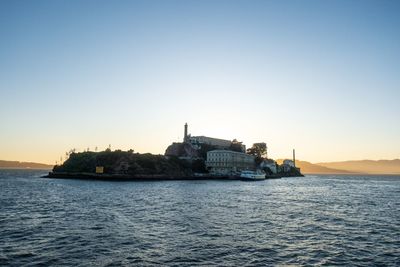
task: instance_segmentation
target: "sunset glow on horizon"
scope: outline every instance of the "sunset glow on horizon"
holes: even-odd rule
[[[254,142],[267,142],[269,156],[275,159],[290,158],[295,147],[298,159],[313,162],[339,161],[357,159],[400,159],[400,13],[400,3],[396,1],[95,1],[1,1],[0,6],[0,160],[30,161],[52,164],[73,147],[79,151],[111,148],[163,154],[170,143],[182,141],[184,123],[189,123],[189,133],[231,140],[235,138],[250,147]]]

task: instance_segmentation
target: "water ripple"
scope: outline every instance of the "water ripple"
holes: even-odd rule
[[[243,183],[239,181],[220,181],[114,182],[40,179],[39,171],[0,171],[0,266],[213,266],[320,265],[347,265],[360,266],[373,265],[400,266],[400,177],[348,176],[315,176],[264,181],[255,183]]]

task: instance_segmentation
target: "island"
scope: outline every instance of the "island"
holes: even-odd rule
[[[148,153],[136,153],[133,149],[126,151],[118,150],[112,151],[110,147],[104,151],[96,152],[87,150],[83,152],[70,151],[67,158],[63,163],[55,165],[52,171],[44,177],[51,178],[69,178],[124,181],[135,180],[182,180],[205,179],[239,179],[242,171],[260,171],[264,173],[266,178],[296,177],[303,176],[300,171],[295,165],[295,159],[291,160],[286,159],[280,164],[267,156],[267,143],[256,143],[247,150],[243,143],[236,140],[227,140],[203,136],[192,136],[187,133],[189,127],[185,124],[183,142],[177,142],[170,145],[166,150],[164,155],[156,155]]]

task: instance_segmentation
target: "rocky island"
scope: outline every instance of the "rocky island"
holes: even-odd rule
[[[110,179],[121,180],[148,179],[188,179],[194,176],[193,173],[197,171],[202,171],[202,163],[196,160],[190,162],[174,157],[166,157],[162,155],[144,154],[135,153],[133,150],[125,151],[118,150],[114,151],[108,150],[100,152],[89,152],[71,153],[66,161],[60,165],[56,165],[47,177],[54,178],[72,178],[95,179],[102,179],[106,180]]]
[[[61,164],[54,166],[52,171],[45,177],[52,178],[66,178],[112,180],[144,180],[211,179],[238,179],[242,170],[259,170],[265,172],[267,178],[273,178],[303,176],[299,169],[295,167],[294,160],[286,160],[281,164],[267,157],[267,147],[265,143],[256,143],[248,150],[242,143],[235,140],[231,141],[203,136],[190,136],[187,132],[187,124],[185,124],[183,142],[173,143],[166,150],[165,155],[144,154],[136,153],[132,150],[125,151],[119,150],[113,151],[109,148],[104,151],[98,152],[87,151],[77,153],[73,150],[68,154],[68,158]]]

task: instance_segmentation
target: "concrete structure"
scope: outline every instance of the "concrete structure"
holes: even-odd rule
[[[197,146],[201,146],[201,144],[204,144],[216,146],[219,148],[228,148],[230,147],[232,142],[229,140],[220,139],[216,138],[213,138],[205,136],[190,136],[189,139],[189,141],[192,145]]]
[[[244,142],[240,142],[236,139],[232,140],[232,146],[240,147],[241,148],[241,152],[246,153],[246,146],[242,143]]]
[[[284,172],[289,172],[291,169],[292,168],[296,167],[295,166],[294,162],[293,160],[285,159],[283,162],[282,167]]]
[[[204,136],[191,136],[188,132],[188,125],[189,124],[185,123],[184,128],[184,132],[183,143],[191,144],[194,149],[199,150],[201,149],[203,144],[213,146],[217,149],[228,149],[228,150],[232,149],[232,146],[236,149],[233,150],[239,151],[240,149],[242,152],[246,152],[246,147],[243,143],[238,141],[235,139],[232,141],[223,139],[215,138]]]
[[[210,173],[214,175],[230,175],[237,174],[243,170],[253,170],[255,167],[254,156],[239,152],[232,151],[226,150],[215,150],[207,152],[206,166]]]
[[[276,162],[275,162],[272,160],[264,160],[260,163],[260,167],[261,169],[268,168],[269,168],[273,174],[276,174],[278,170],[277,169]]]
[[[168,157],[175,156],[173,157],[178,157],[182,159],[189,159],[187,158],[194,159],[199,157],[199,155],[198,150],[197,150],[191,146],[193,145],[183,142],[185,143],[173,143],[167,147],[167,148],[164,155]]]
[[[293,160],[285,159],[283,162],[284,165],[288,165],[292,167],[295,167],[294,161]]]

